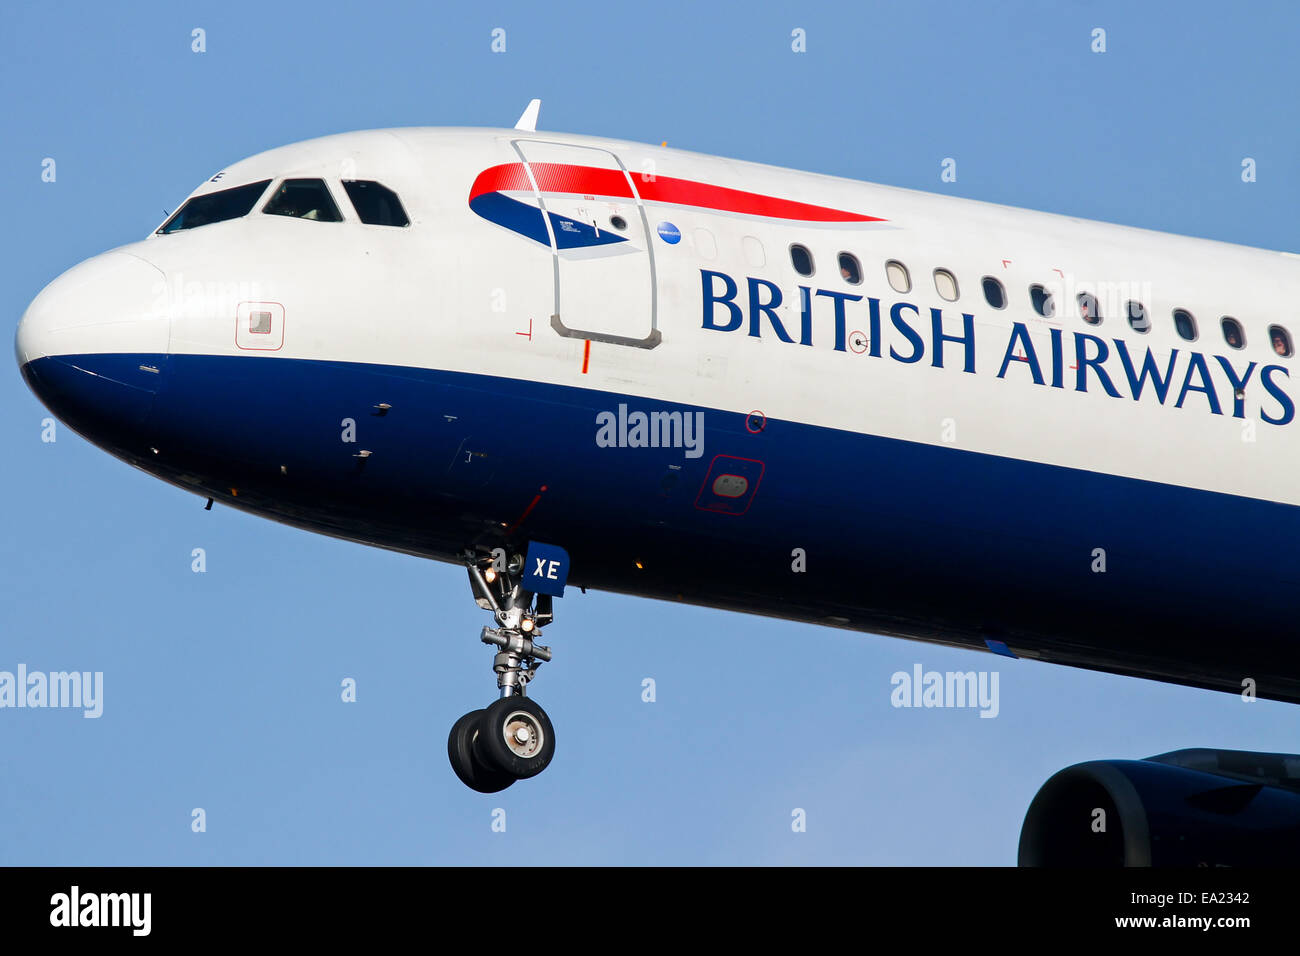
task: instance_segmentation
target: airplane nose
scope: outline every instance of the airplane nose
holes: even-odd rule
[[[139,427],[146,422],[165,370],[169,339],[170,307],[164,273],[139,255],[115,250],[82,262],[55,279],[34,299],[20,321],[15,339],[16,358],[27,384],[47,408],[68,425],[97,443],[109,445],[137,445]]]

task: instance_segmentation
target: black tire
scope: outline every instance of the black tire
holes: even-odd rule
[[[448,754],[451,765],[458,778],[467,786],[480,793],[494,793],[504,790],[515,782],[515,777],[480,763],[474,752],[474,744],[480,728],[480,719],[485,714],[485,710],[476,710],[461,717],[452,727],[448,740]]]
[[[555,750],[555,736],[551,721],[540,705],[526,697],[513,695],[497,700],[485,710],[479,724],[479,734],[473,745],[475,755],[481,764],[509,774],[516,779],[527,779],[540,773],[551,763]],[[522,727],[529,733],[530,740],[520,742],[512,734]]]

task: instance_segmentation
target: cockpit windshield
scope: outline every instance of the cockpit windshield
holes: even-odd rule
[[[239,218],[248,214],[269,184],[270,179],[229,189],[193,197],[189,200],[157,230],[157,234],[167,234],[213,223]]]
[[[344,180],[343,185],[362,223],[403,227],[409,225],[409,220],[396,193],[378,182],[368,181]]]
[[[341,222],[342,217],[324,182],[319,179],[286,179],[263,209],[266,214],[328,222]]]

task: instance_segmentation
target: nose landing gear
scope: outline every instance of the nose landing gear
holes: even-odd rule
[[[484,793],[500,792],[518,780],[538,775],[550,762],[555,752],[555,735],[550,719],[540,705],[526,696],[526,689],[542,663],[551,660],[550,648],[534,642],[541,634],[540,626],[553,620],[551,596],[524,591],[520,582],[524,559],[515,555],[501,572],[490,561],[485,568],[474,555],[465,556],[472,590],[479,607],[493,611],[498,628],[483,627],[481,641],[498,648],[493,664],[501,697],[486,708],[468,713],[455,722],[448,739],[448,753],[452,768],[461,781],[472,789]]]

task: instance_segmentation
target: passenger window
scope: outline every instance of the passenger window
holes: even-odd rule
[[[1221,327],[1226,344],[1233,349],[1242,349],[1245,344],[1245,338],[1242,326],[1235,318],[1224,316],[1221,320]]]
[[[993,277],[987,276],[982,279],[983,290],[986,300],[990,307],[1000,310],[1006,306],[1005,290],[1001,282]]]
[[[850,284],[856,285],[862,282],[862,274],[859,262],[854,256],[848,253],[842,252],[839,256],[839,263],[842,279]]]
[[[208,224],[239,218],[248,214],[271,181],[266,180],[191,198],[157,230],[158,234],[168,234]]]
[[[1197,333],[1194,317],[1185,309],[1175,309],[1173,315],[1176,330],[1180,337],[1188,341],[1196,341]]]
[[[286,179],[263,209],[266,214],[329,222],[340,222],[342,218],[324,182],[319,179]]]
[[[896,260],[891,260],[886,263],[886,273],[891,288],[900,293],[908,293],[911,289],[911,283],[909,271],[902,263]]]
[[[1077,298],[1081,318],[1086,323],[1092,325],[1099,325],[1103,320],[1097,302],[1096,296],[1090,293],[1080,293]]]
[[[1270,342],[1275,353],[1283,357],[1291,357],[1293,353],[1292,341],[1288,332],[1282,326],[1274,325],[1269,327]]]
[[[1052,317],[1055,313],[1054,297],[1041,285],[1035,284],[1030,287],[1031,301],[1035,312],[1044,317]]]
[[[717,251],[716,241],[712,233],[707,228],[699,227],[694,232],[694,242],[696,251],[706,260],[712,260],[716,257]]]
[[[409,220],[396,193],[379,183],[371,181],[354,181],[344,180],[343,185],[362,223],[401,227],[409,225]],[[626,229],[626,222],[621,226],[616,223],[611,223],[619,230]]]
[[[933,274],[936,291],[944,299],[948,301],[956,301],[959,294],[957,281],[953,273],[945,269],[936,269]]]
[[[1151,326],[1149,317],[1145,308],[1141,303],[1134,301],[1129,301],[1127,305],[1128,322],[1133,329],[1140,333],[1145,333],[1149,332]]]
[[[792,263],[796,272],[803,276],[812,276],[814,269],[813,262],[811,254],[807,248],[801,245],[795,244],[790,247],[790,254]]]

